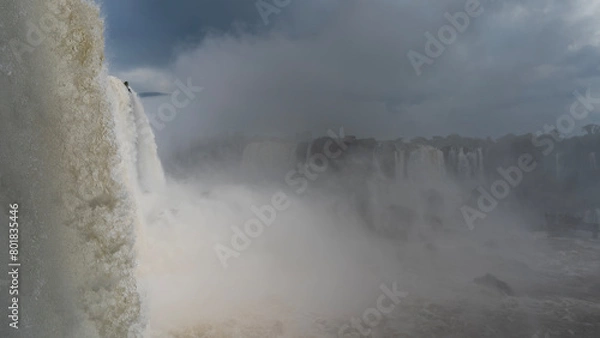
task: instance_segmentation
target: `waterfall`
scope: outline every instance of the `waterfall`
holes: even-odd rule
[[[461,179],[467,179],[471,177],[472,170],[471,165],[467,156],[464,151],[464,148],[460,148],[460,151],[458,155],[457,168],[457,174],[460,180]]]
[[[23,261],[21,287],[28,295],[21,298],[20,335],[30,337],[117,337],[138,336],[142,330],[141,301],[135,276],[136,258],[136,231],[144,227],[139,197],[147,192],[159,189],[164,179],[153,136],[136,93],[129,93],[121,81],[109,76],[104,64],[103,25],[99,8],[90,1],[70,0],[30,0],[26,1],[4,1],[0,13],[0,40],[7,43],[0,46],[0,119],[0,158],[10,160],[0,162],[0,199],[4,202],[19,202],[21,235],[27,243],[22,253]]]
[[[432,180],[445,178],[445,166],[443,152],[431,146],[420,146],[411,152],[408,156],[407,171],[409,179],[416,181],[434,179]]]

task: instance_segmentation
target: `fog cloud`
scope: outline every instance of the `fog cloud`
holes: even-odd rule
[[[573,92],[600,84],[598,68],[600,64],[599,1],[480,1],[481,16],[472,17],[468,25],[432,64],[423,64],[419,77],[407,55],[410,50],[426,55],[427,32],[437,38],[440,27],[451,24],[447,17],[465,9],[473,0],[433,1],[404,1],[376,0],[315,3],[304,6],[296,4],[288,6],[269,30],[238,29],[233,32],[209,33],[196,45],[185,44],[166,65],[123,71],[121,75],[146,90],[165,91],[174,80],[191,78],[193,83],[206,88],[201,98],[171,125],[172,135],[207,136],[225,131],[242,131],[246,133],[289,134],[308,130],[319,134],[331,127],[343,125],[350,134],[386,138],[443,135],[457,133],[473,136],[498,136],[508,133],[532,132],[566,111],[573,98]],[[148,101],[150,115],[158,108],[158,100]],[[592,114],[591,121],[599,121],[598,114]],[[256,19],[262,24],[259,13],[255,12]]]

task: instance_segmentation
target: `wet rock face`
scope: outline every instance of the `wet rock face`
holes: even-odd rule
[[[484,275],[485,276],[474,278],[475,284],[498,292],[506,296],[511,296],[515,294],[512,289],[506,282],[502,281],[493,275],[488,273]]]

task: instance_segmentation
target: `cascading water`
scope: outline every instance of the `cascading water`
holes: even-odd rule
[[[443,154],[440,150],[429,146],[419,146],[418,148],[410,152],[408,156],[407,169],[408,179],[415,181],[440,180],[445,177],[445,166]]]
[[[467,179],[471,177],[471,166],[468,158],[464,151],[464,148],[461,148],[458,154],[457,167],[457,174],[460,179]]]
[[[452,146],[449,150],[448,154],[447,171],[453,173],[456,178],[460,181],[464,181],[473,180],[480,181],[485,178],[483,148],[478,148],[474,150],[470,150],[463,147],[458,147]]]
[[[478,173],[478,156],[477,152],[469,151],[466,154],[467,159],[469,164],[469,174],[468,178],[475,178]]]
[[[158,157],[154,134],[153,133],[143,107],[137,94],[133,90],[130,94],[132,105],[132,112],[135,124],[134,127],[137,132],[136,142],[137,152],[136,161],[140,185],[144,192],[159,192],[163,190],[165,185],[165,179],[162,165]]]
[[[448,153],[447,170],[454,175],[456,175],[458,166],[458,153],[456,147],[450,147],[450,149]]]
[[[103,27],[98,7],[89,1],[73,0],[4,1],[0,13],[0,40],[9,42],[0,49],[0,85],[3,89],[0,94],[0,145],[0,158],[11,160],[0,163],[1,201],[20,203],[23,253],[23,278],[21,287],[30,294],[23,298],[20,334],[27,337],[114,337],[139,336],[143,330],[143,320],[140,316],[140,298],[135,277],[135,232],[144,226],[138,195],[159,189],[165,183],[152,134],[137,96],[129,92],[120,80],[108,76],[104,63]]]
[[[122,81],[109,75],[108,81],[110,91],[116,99],[112,100],[115,124],[116,136],[120,149],[123,163],[127,168],[128,182],[136,182],[132,188],[140,193],[159,192],[164,189],[165,179],[161,163],[158,157],[154,136],[143,107],[135,91],[128,92]]]

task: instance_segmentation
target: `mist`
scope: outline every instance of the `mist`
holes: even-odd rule
[[[419,231],[402,240],[387,236],[366,224],[343,187],[333,188],[310,187],[306,194],[298,195],[283,186],[237,184],[212,186],[196,176],[193,180],[171,184],[167,193],[158,203],[163,208],[167,207],[163,215],[149,214],[148,219],[156,218],[138,241],[144,245],[140,251],[140,274],[142,282],[148,289],[150,329],[180,332],[180,328],[188,328],[189,332],[228,336],[245,327],[249,327],[245,334],[271,336],[285,333],[290,336],[303,336],[310,332],[335,336],[340,327],[354,317],[360,318],[364,310],[375,306],[382,285],[395,286],[409,297],[398,305],[400,313],[411,313],[421,298],[444,302],[460,297],[477,306],[498,300],[493,296],[473,293],[470,286],[473,278],[489,273],[498,274],[515,285],[521,285],[531,272],[523,263],[533,259],[539,245],[532,236],[519,228],[518,220],[505,215],[475,232],[469,232],[461,220],[452,216],[452,206],[447,206],[450,214],[445,220],[446,235],[436,234],[425,221],[417,221]],[[252,209],[272,205],[271,199],[279,193],[286,191],[286,209],[277,212],[270,225],[262,224],[263,231],[245,227],[248,221],[259,219]],[[419,188],[399,185],[390,189],[393,197],[354,190],[376,201],[379,207],[418,198]],[[411,207],[424,209],[424,201],[412,201]],[[410,319],[397,325],[408,328],[415,323]],[[492,249],[485,247],[491,239],[498,246]],[[247,231],[244,239],[234,234]],[[449,190],[441,181],[437,188]],[[502,231],[494,230],[493,225],[502,226]],[[320,323],[324,328],[315,328],[315,323]]]
[[[0,205],[9,239],[0,248],[9,254],[10,279],[0,279],[9,307],[0,335],[66,337],[528,337],[598,337],[600,332],[600,194],[600,102],[598,1],[524,1],[294,0],[149,2],[145,1],[31,0],[9,2],[1,16],[0,80],[0,145]]]
[[[119,75],[138,83],[159,85],[146,90],[185,91],[180,85],[201,86],[203,91],[182,106],[174,105],[172,96],[143,99],[147,112],[161,123],[155,130],[160,155],[171,178],[166,194],[147,208],[148,225],[140,251],[140,277],[147,292],[148,332],[175,332],[192,336],[374,336],[530,336],[563,334],[565,326],[547,324],[549,311],[560,311],[565,297],[578,303],[578,314],[597,314],[593,307],[574,300],[582,292],[591,298],[595,291],[588,267],[575,272],[584,282],[576,286],[563,275],[581,256],[566,257],[560,243],[548,241],[543,229],[548,206],[579,213],[595,208],[600,201],[585,190],[597,186],[597,167],[588,160],[598,147],[582,146],[579,140],[594,144],[598,135],[582,136],[581,128],[599,121],[596,105],[566,132],[559,121],[577,101],[576,90],[583,92],[599,82],[596,75],[583,77],[568,65],[576,60],[579,67],[596,67],[587,58],[597,54],[597,40],[581,32],[589,14],[583,4],[529,1],[526,7],[518,2],[480,3],[464,28],[436,59],[416,66],[407,52],[427,53],[427,32],[435,33],[460,12],[469,13],[469,2],[347,2],[285,7],[280,15],[271,15],[273,29],[257,32],[240,28],[231,33],[209,32],[199,44],[180,45],[166,69],[145,68]],[[549,155],[536,139],[548,139],[549,124],[559,129],[565,140]],[[385,287],[398,291],[390,315],[376,310]],[[328,140],[340,146],[341,158],[325,157]],[[522,154],[532,154],[533,174],[518,166]],[[568,207],[562,201],[574,188],[581,200]],[[311,19],[294,20],[309,11],[322,14]],[[554,159],[573,152],[571,164]],[[505,184],[506,195],[499,198],[498,181]],[[518,183],[514,182],[514,168],[520,171]],[[178,109],[167,111],[164,105],[170,103]],[[557,37],[548,30],[565,32]],[[573,186],[572,174],[580,178]]]
[[[442,136],[455,133],[477,137],[499,137],[508,133],[524,133],[537,131],[554,116],[568,111],[574,91],[598,84],[597,68],[598,40],[594,35],[593,6],[588,2],[528,1],[527,6],[510,0],[499,3],[478,2],[477,13],[451,43],[443,46],[442,54],[416,69],[408,57],[410,50],[426,56],[427,31],[437,37],[438,29],[450,23],[445,16],[464,11],[469,1],[435,2],[392,1],[346,1],[323,4],[320,8],[315,1],[305,5],[294,3],[271,15],[268,30],[257,31],[241,28],[230,31],[208,31],[199,43],[181,43],[175,48],[170,62],[161,67],[147,67],[118,73],[119,77],[132,80],[132,84],[164,91],[175,91],[175,79],[203,87],[203,94],[186,107],[180,109],[176,119],[169,125],[170,133],[180,144],[192,139],[238,131],[250,134],[274,134],[291,137],[298,132],[310,131],[317,136],[329,128],[343,126],[353,135],[383,139]],[[159,104],[149,101],[148,114],[157,115]],[[301,23],[291,19],[308,12],[311,19]],[[297,30],[308,30],[312,33],[298,34]],[[597,114],[591,118],[594,123],[599,122]]]

